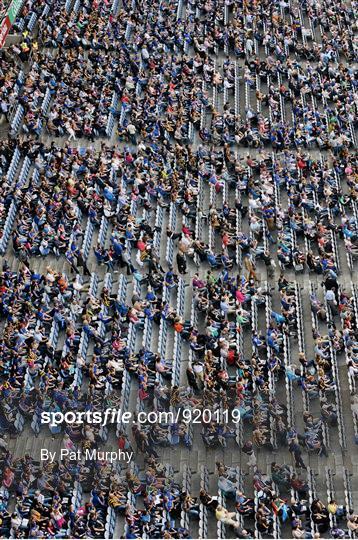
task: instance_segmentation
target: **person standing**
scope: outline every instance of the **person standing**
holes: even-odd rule
[[[334,291],[333,289],[329,289],[328,291],[327,289],[325,296],[327,303],[329,306],[331,310],[333,316],[336,315],[337,315],[338,311],[337,307],[337,303]]]
[[[69,121],[65,123],[65,126],[69,135],[68,137],[68,141],[70,141],[72,138],[75,142],[77,140],[75,131],[73,125],[74,124]]]
[[[75,263],[75,252],[70,249],[66,252],[66,258],[71,267],[71,270],[77,274],[79,271]]]
[[[176,256],[176,259],[179,273],[182,274],[186,274],[187,272],[187,267],[186,258],[183,252],[179,250]]]
[[[91,276],[91,272],[89,270],[87,266],[86,261],[83,255],[83,251],[81,250],[77,250],[76,253],[77,266],[80,267],[82,267],[84,271],[84,275]]]
[[[307,470],[307,468],[302,458],[302,451],[298,443],[293,442],[290,446],[289,449],[293,456],[295,461],[295,467],[298,468],[302,468],[306,470]]]

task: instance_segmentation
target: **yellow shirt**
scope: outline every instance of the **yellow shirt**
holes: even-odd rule
[[[329,513],[331,514],[335,514],[337,511],[337,504],[328,504],[327,508]]]
[[[226,517],[226,513],[224,508],[220,509],[222,510],[218,509],[216,510],[215,515],[216,519],[219,521]]]

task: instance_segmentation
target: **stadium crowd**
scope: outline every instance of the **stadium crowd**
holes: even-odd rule
[[[326,471],[327,501],[320,500],[308,460],[313,454],[326,461],[334,438],[346,452],[346,421],[352,425],[358,442],[358,409],[342,410],[342,375],[355,404],[358,367],[358,287],[348,287],[345,273],[354,274],[358,254],[357,165],[355,154],[356,88],[353,6],[342,2],[216,2],[170,0],[147,2],[74,1],[36,2],[26,1],[14,27],[21,39],[0,52],[1,108],[9,136],[0,141],[0,251],[4,258],[0,278],[0,313],[3,333],[0,342],[0,440],[1,454],[0,531],[4,537],[112,537],[120,515],[124,538],[189,538],[193,529],[206,538],[209,519],[214,518],[219,538],[225,538],[225,527],[232,527],[238,538],[291,534],[293,538],[354,537],[358,521],[351,495],[349,474],[344,474],[345,500],[335,501],[332,470]],[[141,472],[134,462],[126,471],[103,462],[40,464],[33,456],[15,457],[9,448],[10,438],[19,436],[27,425],[36,436],[41,432],[61,439],[68,449],[95,448],[115,439],[120,449],[133,448],[145,465]],[[127,410],[132,389],[137,393],[136,410],[175,412],[176,422],[108,426],[73,424],[42,427],[41,412],[100,411],[112,406]],[[194,448],[202,444],[208,449],[232,449],[243,457],[242,468],[216,463],[217,486],[211,491],[207,467],[200,470],[200,494],[192,493],[188,466],[179,482],[172,466],[163,464],[160,457],[165,448]],[[309,295],[313,346],[305,344],[305,308],[296,274],[311,276]],[[259,470],[259,456],[262,451],[286,451],[293,465],[272,463],[269,471]],[[182,411],[203,410],[199,436]],[[225,411],[239,411],[241,422],[224,422]],[[302,403],[302,419],[295,412],[295,398]],[[9,264],[9,253],[15,254],[16,270]]]

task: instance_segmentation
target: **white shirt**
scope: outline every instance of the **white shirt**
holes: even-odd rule
[[[335,300],[335,295],[333,291],[332,290],[328,290],[326,293],[326,299],[327,301],[331,301]]]

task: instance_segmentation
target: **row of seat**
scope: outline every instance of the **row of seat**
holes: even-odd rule
[[[179,333],[177,331],[174,338],[174,345],[172,367],[172,372],[171,387],[179,386],[180,382],[180,376],[182,364],[182,339]],[[177,288],[177,293],[176,310],[177,316],[184,320],[185,294],[185,285],[183,280],[179,278],[179,282]]]

